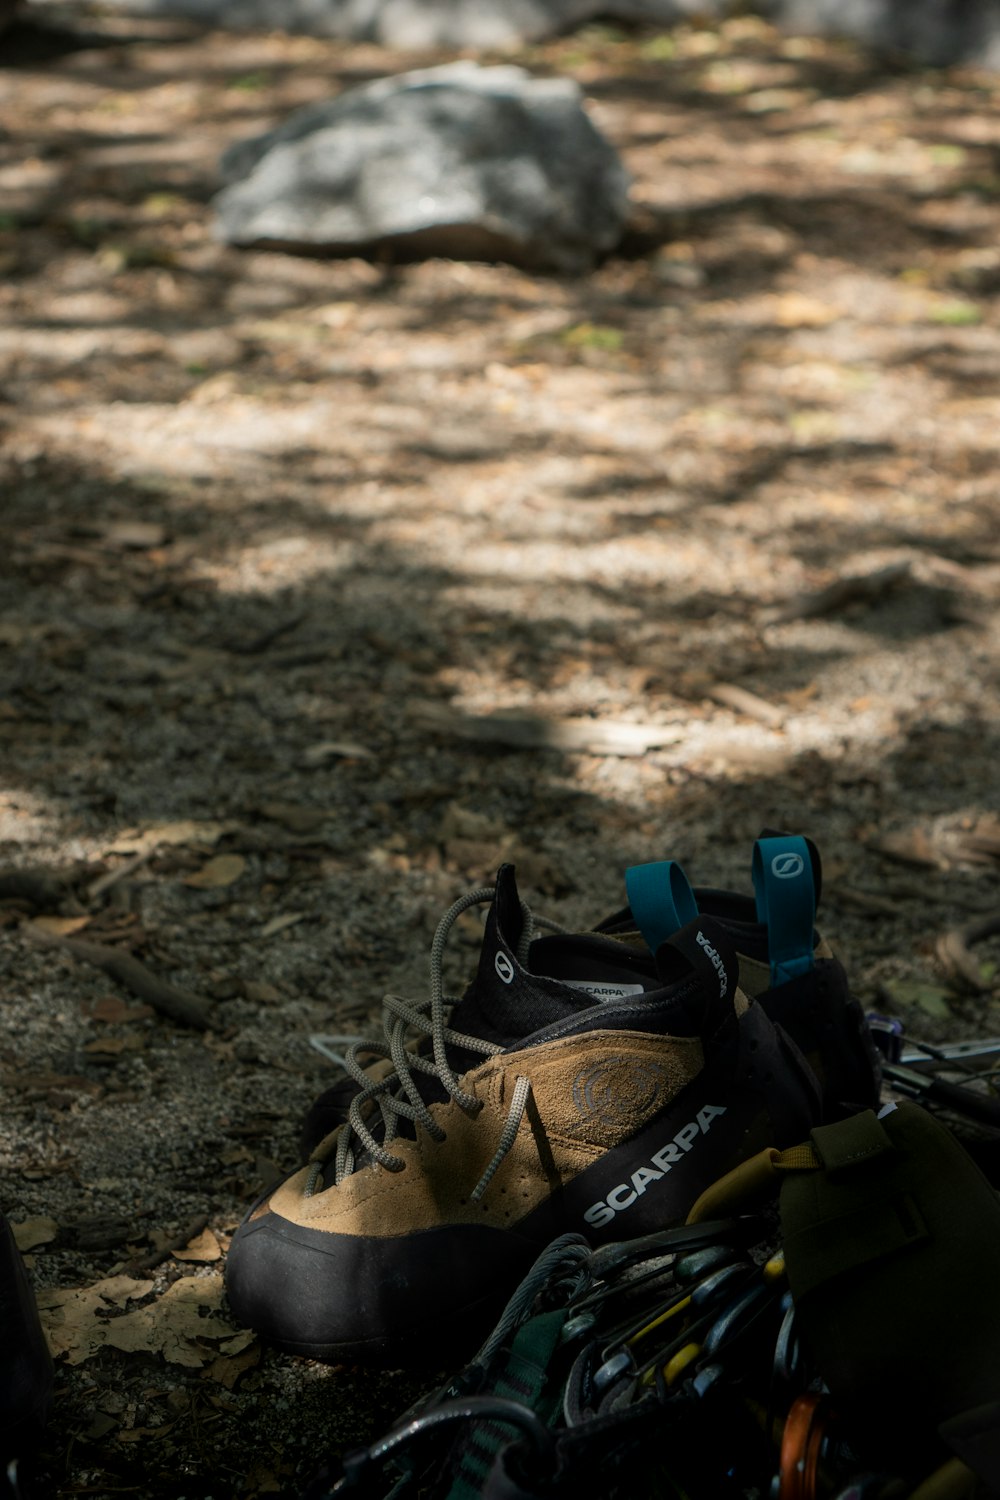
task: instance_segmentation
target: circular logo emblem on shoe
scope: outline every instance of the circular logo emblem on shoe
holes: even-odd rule
[[[789,879],[794,878],[801,874],[804,868],[804,860],[797,853],[787,853],[776,856],[771,863],[771,871],[777,879]]]
[[[573,1099],[580,1118],[574,1129],[578,1130],[593,1123],[619,1131],[623,1129],[630,1131],[659,1105],[666,1080],[666,1070],[655,1063],[634,1059],[614,1057],[583,1070],[577,1075],[573,1085]]]
[[[504,984],[510,985],[514,978],[514,967],[507,955],[499,950],[495,956],[494,965],[496,973]]]

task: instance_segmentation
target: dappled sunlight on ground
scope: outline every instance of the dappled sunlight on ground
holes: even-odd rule
[[[158,1018],[127,1016],[98,1050],[110,980],[26,939],[23,908],[0,905],[0,978],[13,998],[0,1039],[2,1080],[21,1078],[3,1148],[5,1207],[72,1223],[86,1213],[120,1225],[93,1250],[68,1237],[37,1256],[36,1275],[52,1286],[94,1284],[137,1246],[207,1213],[222,1242],[268,1170],[294,1159],[298,1117],[326,1075],[306,1036],[355,1025],[388,987],[418,994],[438,910],[509,857],[546,911],[581,924],[618,905],[623,865],[675,852],[702,882],[746,884],[750,842],[764,822],[813,832],[827,859],[824,929],[842,946],[864,1000],[890,1003],[916,1028],[998,1030],[995,996],[952,994],[935,963],[934,935],[997,901],[997,863],[967,839],[995,807],[1000,649],[997,453],[1000,428],[1000,86],[994,76],[878,67],[852,48],[783,38],[757,22],[636,37],[598,27],[524,53],[528,67],[575,76],[634,177],[634,217],[624,248],[587,278],[545,278],[505,265],[316,259],[226,248],[215,241],[209,204],[223,147],[338,89],[428,60],[300,38],[203,35],[193,27],[93,17],[57,31],[15,27],[0,81],[0,487],[5,539],[0,564],[0,857],[6,865],[76,865],[78,893],[148,841],[147,860],[84,915],[83,936],[120,944],[213,1002],[225,1030],[209,1043]],[[233,1391],[158,1368],[133,1392],[120,1364],[88,1365],[62,1385],[53,1472],[165,1497],[216,1463],[216,1493],[277,1493],[323,1437],[354,1443],[405,1402],[397,1387],[338,1374],[335,1421],[322,1377],[272,1357]],[[579,748],[518,750],[478,723],[495,710],[574,733]],[[231,885],[192,884],[212,852],[240,856]],[[620,754],[586,742],[586,720],[621,729]],[[248,1420],[264,1435],[251,1460],[242,1449]]]

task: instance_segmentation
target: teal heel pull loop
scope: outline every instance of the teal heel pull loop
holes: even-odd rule
[[[758,921],[767,925],[768,947],[772,985],[779,985],[810,970],[814,962],[813,954],[816,896],[811,857],[806,839],[798,836],[777,836],[757,839],[754,846],[752,872]]]
[[[693,891],[681,867],[676,861],[669,860],[630,867],[626,873],[626,889],[630,908],[637,927],[652,953],[699,914]]]

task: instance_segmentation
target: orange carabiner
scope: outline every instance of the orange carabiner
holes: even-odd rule
[[[792,1404],[785,1422],[780,1449],[778,1500],[816,1500],[819,1465],[829,1415],[823,1408],[823,1398],[817,1394],[810,1393],[797,1397]]]

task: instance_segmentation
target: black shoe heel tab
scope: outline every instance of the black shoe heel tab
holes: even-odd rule
[[[498,941],[506,945],[512,952],[516,952],[522,933],[524,921],[515,875],[514,864],[506,863],[499,867],[496,879],[494,900],[490,918]]]
[[[739,979],[739,962],[737,954],[724,927],[713,919],[702,915],[687,925],[660,946],[656,955],[657,970],[660,978],[668,983],[684,977],[694,970],[700,982],[704,1005],[700,1030],[705,1039],[716,1038],[725,1027],[735,1025],[737,1017],[735,1005]]]

